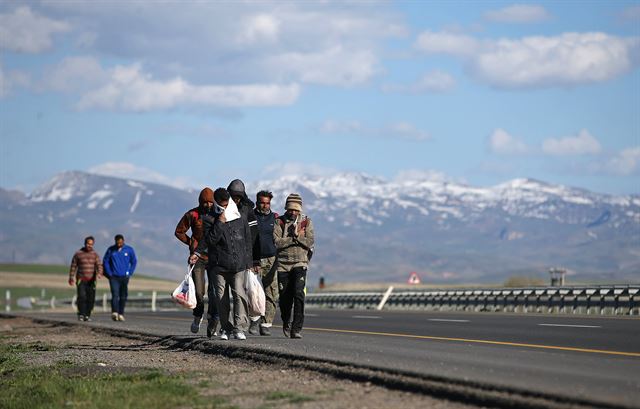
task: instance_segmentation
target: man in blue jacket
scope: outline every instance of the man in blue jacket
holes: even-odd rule
[[[128,294],[128,283],[136,268],[137,260],[134,250],[131,246],[125,245],[124,238],[121,234],[115,235],[115,245],[108,248],[103,258],[104,270],[104,274],[109,280],[111,292],[112,320],[117,321],[125,321],[124,312],[125,306]]]

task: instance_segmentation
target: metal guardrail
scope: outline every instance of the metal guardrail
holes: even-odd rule
[[[640,285],[604,285],[600,286],[577,286],[549,287],[465,289],[446,290],[400,291],[391,293],[383,308],[391,310],[471,311],[531,313],[586,314],[615,315],[639,315],[640,307],[637,299],[640,291]],[[384,294],[383,292],[328,292],[326,293],[309,293],[306,298],[306,305],[325,308],[335,308],[370,309],[379,308]]]
[[[603,285],[599,286],[574,286],[552,287],[449,289],[441,289],[414,291],[403,290],[394,292],[392,286],[385,292],[331,292],[307,293],[306,304],[313,307],[343,309],[378,309],[399,310],[452,311],[473,311],[560,314],[636,315],[640,315],[640,285]],[[149,310],[153,311],[162,310],[180,309],[169,296],[158,296],[156,292],[151,296],[132,296],[127,299],[127,309]],[[75,295],[73,299],[59,300],[51,299],[51,307],[75,308]],[[109,311],[110,297],[105,293],[102,298],[102,311]],[[100,301],[96,299],[96,308],[100,306]]]

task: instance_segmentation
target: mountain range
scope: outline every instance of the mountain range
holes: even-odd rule
[[[287,195],[292,192],[301,193],[305,212],[313,220],[316,234],[316,249],[310,269],[311,282],[323,275],[328,282],[405,281],[411,271],[417,271],[423,282],[437,284],[476,283],[498,283],[513,275],[545,277],[549,267],[563,267],[569,270],[569,282],[640,282],[640,195],[615,196],[528,179],[517,179],[491,187],[475,187],[431,177],[419,176],[390,181],[360,173],[342,173],[331,176],[291,176],[249,183],[246,187],[252,200],[256,190],[268,189],[274,193],[273,210],[281,213]],[[121,233],[138,254],[141,271],[148,275],[177,279],[186,268],[187,248],[173,236],[175,225],[185,211],[197,205],[198,191],[178,189],[170,186],[74,171],[59,174],[29,194],[0,188],[0,262],[67,263],[86,235],[96,236],[96,249],[102,254],[112,242],[114,234]]]

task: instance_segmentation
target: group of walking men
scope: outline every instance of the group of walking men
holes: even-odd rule
[[[193,310],[193,321],[190,332],[198,333],[203,319],[205,287],[208,295],[207,322],[207,337],[217,336],[220,323],[220,339],[227,340],[231,337],[241,340],[246,339],[245,331],[252,335],[269,336],[278,305],[279,307],[285,336],[300,340],[304,319],[304,305],[307,269],[314,244],[314,233],[312,221],[302,213],[302,197],[292,192],[286,199],[285,214],[281,216],[271,210],[272,193],[264,189],[256,194],[256,205],[247,196],[244,183],[237,178],[231,182],[227,188],[210,189],[205,187],[199,194],[199,206],[187,211],[176,226],[175,235],[180,241],[189,246],[190,253],[189,260],[196,289],[197,306]],[[265,292],[266,308],[263,316],[249,316],[248,301],[245,291],[245,282],[249,278],[247,274],[258,274]],[[204,286],[206,274],[208,286]]]
[[[111,316],[114,321],[125,321],[124,312],[128,294],[128,283],[136,268],[137,260],[134,249],[130,246],[125,244],[124,237],[118,233],[114,238],[115,243],[106,250],[102,263],[98,254],[94,249],[95,241],[94,237],[89,236],[84,239],[84,246],[75,253],[71,262],[68,282],[70,286],[76,285],[77,291],[77,301],[78,321],[90,321],[92,311],[94,307],[97,279],[105,276],[109,281],[111,293]]]

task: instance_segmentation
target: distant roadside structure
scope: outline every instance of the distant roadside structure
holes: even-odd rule
[[[565,286],[565,279],[567,271],[565,268],[555,267],[549,269],[550,279],[550,286],[555,287]]]

